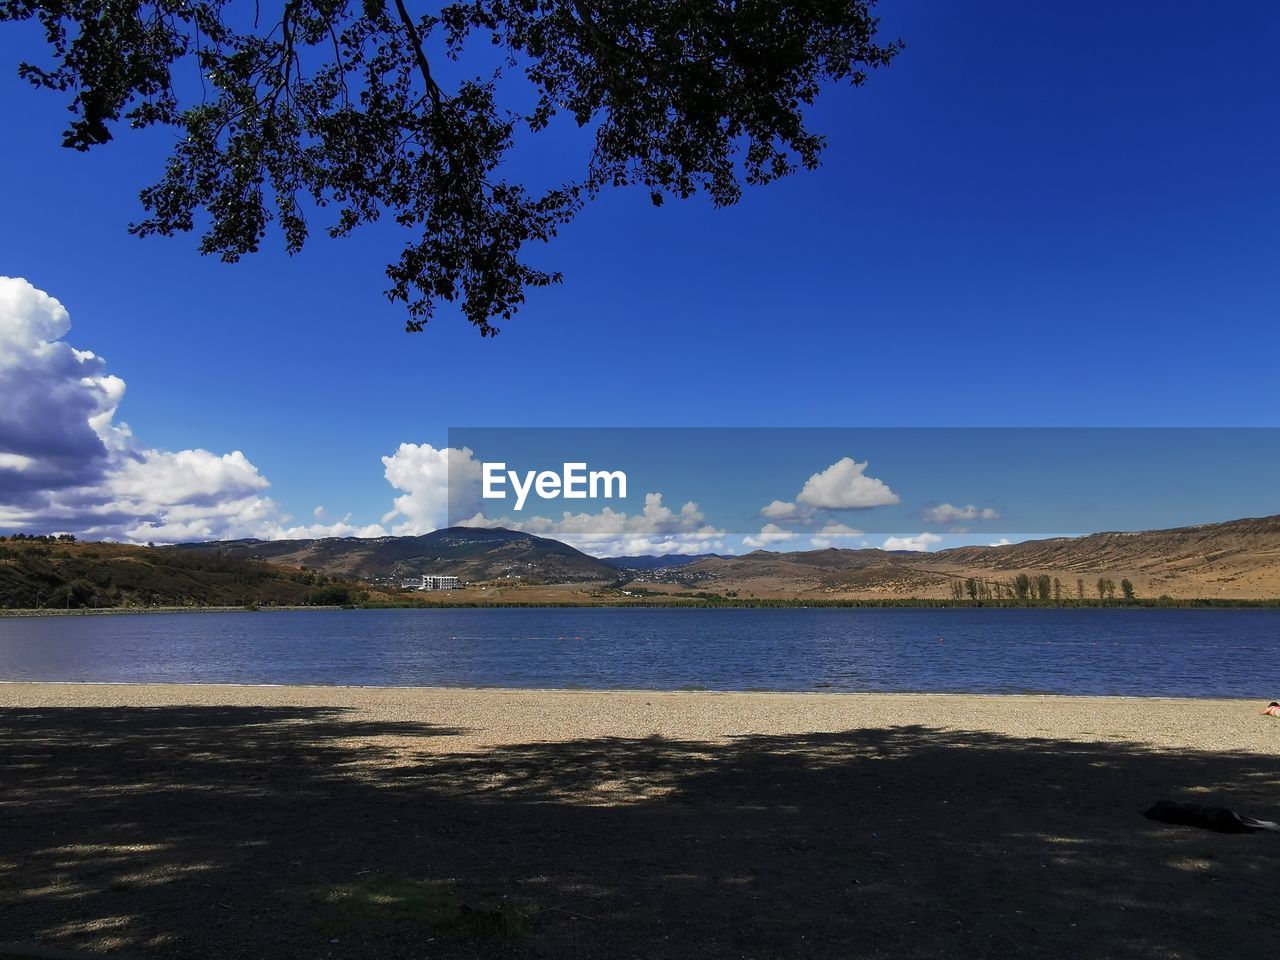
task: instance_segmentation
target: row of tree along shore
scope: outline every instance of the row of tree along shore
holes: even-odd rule
[[[1043,574],[1032,576],[1024,572],[1005,580],[981,578],[955,578],[950,583],[951,600],[990,601],[1067,601],[1082,602],[1095,597],[1100,601],[1111,601],[1117,598],[1117,583],[1109,577],[1100,577],[1087,586],[1085,578],[1076,578],[1074,584],[1064,584],[1059,577]],[[1128,603],[1137,599],[1133,583],[1126,577],[1119,582],[1120,597]]]

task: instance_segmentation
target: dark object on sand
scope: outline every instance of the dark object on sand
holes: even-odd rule
[[[1145,812],[1144,817],[1166,823],[1192,826],[1223,833],[1250,833],[1260,831],[1280,832],[1280,825],[1270,821],[1263,821],[1243,815],[1227,808],[1208,806],[1196,803],[1165,800],[1158,802]]]

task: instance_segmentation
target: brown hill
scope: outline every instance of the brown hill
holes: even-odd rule
[[[1085,596],[1096,596],[1096,579],[1130,580],[1139,596],[1185,598],[1280,599],[1280,516],[1164,530],[1100,533],[1079,537],[1038,540],[1003,546],[953,548],[935,553],[890,552],[876,549],[845,550],[833,549],[786,553],[755,552],[742,557],[705,559],[672,574],[670,590],[711,590],[748,596],[853,599],[908,597],[950,597],[954,581],[972,578],[1005,587],[1019,575],[1056,577],[1064,596],[1074,597],[1082,586]]]
[[[1020,572],[1049,573],[1069,583],[1073,594],[1078,580],[1085,580],[1086,591],[1092,591],[1097,577],[1129,578],[1141,594],[1151,596],[1270,599],[1280,597],[1280,515],[1189,527],[1139,532],[1105,532],[1074,538],[1057,538],[995,547],[959,548],[938,552],[916,561],[919,568],[945,574],[997,578]]]

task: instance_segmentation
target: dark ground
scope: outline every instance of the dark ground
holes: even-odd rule
[[[1011,958],[1262,958],[1274,951],[1280,918],[1276,872],[1280,835],[1230,836],[1148,822],[1139,814],[1154,798],[1208,799],[1265,816],[1280,784],[1275,758],[1253,754],[1159,752],[1127,743],[1071,743],[904,726],[831,734],[739,737],[728,742],[591,739],[434,756],[426,745],[405,764],[367,738],[448,736],[450,729],[405,723],[369,724],[336,707],[16,707],[0,710],[0,940],[157,957],[273,958],[584,957],[689,958]],[[600,804],[598,787],[612,783],[632,792],[624,802]]]

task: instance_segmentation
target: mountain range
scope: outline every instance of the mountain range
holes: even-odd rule
[[[242,540],[163,547],[76,542],[64,537],[0,537],[0,607],[65,607],[331,604],[395,598],[393,588],[424,573],[454,574],[473,587],[452,597],[461,602],[636,602],[647,596],[667,599],[713,597],[748,600],[844,601],[1017,596],[1015,590],[1048,589],[1055,598],[1097,597],[1102,590],[1116,591],[1126,581],[1139,599],[1280,600],[1280,515],[1164,530],[1107,533],[923,553],[874,549],[829,549],[780,553],[757,551],[743,556],[683,555],[595,558],[556,540],[510,530],[453,527],[421,536],[277,541]]]
[[[839,599],[952,596],[957,581],[975,580],[1004,588],[1021,575],[1051,577],[1066,596],[1095,595],[1097,579],[1130,580],[1141,597],[1280,598],[1280,516],[1153,531],[1098,533],[1080,537],[1033,540],[1010,545],[963,547],[928,553],[863,548],[780,552],[757,551],[743,556],[683,555],[596,558],[556,540],[511,530],[452,527],[421,536],[274,541],[245,540],[182,545],[178,548],[233,559],[262,561],[346,578],[388,582],[429,573],[456,575],[468,582],[494,581],[530,584],[635,585],[650,593],[726,593],[743,597]]]

